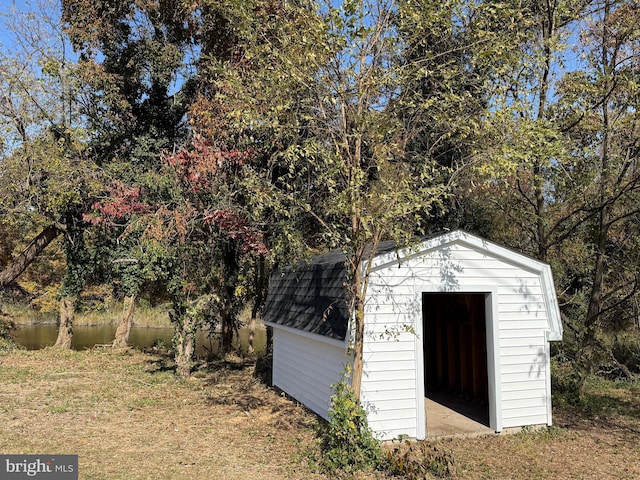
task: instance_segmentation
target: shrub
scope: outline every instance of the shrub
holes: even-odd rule
[[[254,377],[260,380],[264,384],[270,386],[272,385],[272,374],[273,356],[270,352],[263,355],[257,356],[254,372]]]
[[[575,368],[572,362],[566,361],[554,357],[551,361],[551,377],[553,401],[559,405],[566,404],[575,407],[579,407],[582,401],[580,389],[581,376],[579,371]]]
[[[343,378],[339,383],[333,386],[334,391],[329,412],[329,422],[322,434],[322,441],[321,445],[322,457],[320,464],[327,473],[332,474],[342,473],[351,474],[359,470],[376,469],[384,469],[387,465],[385,456],[380,443],[374,436],[368,425],[366,412],[360,403],[355,397],[350,387]]]
[[[634,332],[630,332],[625,335],[620,335],[616,336],[614,344],[612,348],[612,356],[628,368],[631,373],[640,374],[640,332],[636,331]]]
[[[16,327],[15,323],[9,318],[0,313],[0,338],[5,339],[12,339],[12,333]]]

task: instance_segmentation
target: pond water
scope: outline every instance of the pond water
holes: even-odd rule
[[[57,324],[50,323],[48,324],[26,325],[19,325],[14,334],[17,342],[26,348],[32,350],[43,348],[55,344],[58,332]],[[96,345],[110,344],[113,340],[117,325],[108,324],[93,326],[74,326],[74,332],[72,344],[72,348],[76,350],[90,349]],[[134,325],[131,330],[129,340],[129,345],[138,348],[150,347],[160,343],[168,347],[172,346],[173,328],[157,328],[139,327]],[[216,353],[217,349],[216,342],[206,332],[200,331],[197,335],[196,356],[203,357],[210,353]],[[266,343],[266,332],[264,328],[255,329],[254,348],[257,354],[264,352]],[[238,337],[235,341],[239,343],[241,351],[246,352],[248,343],[249,328],[241,328]]]

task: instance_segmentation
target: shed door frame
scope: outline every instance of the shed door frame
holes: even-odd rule
[[[489,427],[496,432],[502,431],[502,422],[500,376],[499,332],[497,315],[498,311],[497,288],[484,286],[458,286],[454,288],[445,290],[436,288],[432,285],[416,285],[414,289],[414,304],[421,307],[417,313],[415,321],[416,329],[415,347],[416,351],[417,391],[418,395],[417,402],[417,438],[422,439],[426,437],[425,398],[424,380],[425,376],[423,341],[424,336],[422,310],[422,293],[468,293],[483,294],[485,298],[485,310],[488,388],[489,414]]]

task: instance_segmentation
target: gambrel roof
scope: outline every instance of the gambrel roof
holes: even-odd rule
[[[346,273],[344,263],[346,258],[339,252],[333,252],[315,257],[308,263],[303,263],[274,272],[270,279],[264,317],[264,321],[344,341],[347,330],[348,309],[346,303],[345,290]]]
[[[302,262],[274,272],[270,279],[264,317],[265,321],[338,340],[344,340],[347,332],[349,313],[345,285],[346,280],[345,255],[339,249],[330,252],[314,256],[307,262]],[[396,249],[396,241],[380,242],[377,254],[388,253]]]

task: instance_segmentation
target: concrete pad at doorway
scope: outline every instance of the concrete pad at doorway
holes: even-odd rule
[[[457,436],[473,436],[494,433],[492,429],[488,427],[488,415],[485,408],[457,398],[448,396],[431,396],[425,399],[426,431],[427,438]]]

